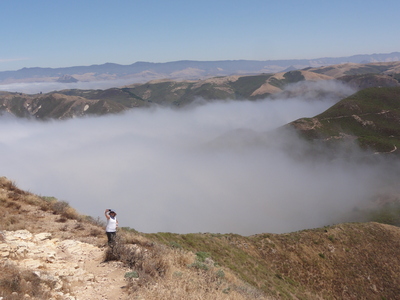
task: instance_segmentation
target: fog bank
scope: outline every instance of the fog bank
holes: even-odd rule
[[[124,114],[104,117],[77,119],[59,122],[36,122],[4,117],[0,117],[0,159],[3,175],[15,181],[19,187],[44,196],[52,196],[68,202],[81,213],[103,218],[104,209],[111,208],[117,210],[120,226],[128,226],[143,232],[172,232],[181,233],[196,232],[235,233],[247,235],[264,232],[279,233],[328,225],[342,221],[347,213],[374,194],[381,183],[382,173],[386,172],[385,165],[371,165],[340,160],[316,162],[311,160],[300,160],[281,150],[280,145],[289,139],[293,149],[302,148],[304,144],[291,135],[269,136],[265,133],[298,118],[314,116],[332,105],[332,101],[307,101],[301,98],[254,101],[219,101],[177,110],[167,108],[135,109]]]
[[[105,89],[127,85],[137,83],[142,83],[148,80],[144,78],[130,78],[128,79],[109,80],[95,81],[80,81],[73,83],[66,83],[53,81],[43,82],[24,82],[16,83],[0,84],[0,91],[16,92],[21,93],[30,94],[45,93],[67,89]]]

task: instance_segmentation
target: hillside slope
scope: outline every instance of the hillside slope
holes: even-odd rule
[[[326,143],[335,143],[339,141],[356,141],[362,148],[372,150],[379,153],[390,153],[399,154],[400,142],[400,87],[380,87],[376,88],[367,88],[347,98],[340,101],[324,112],[312,118],[303,118],[290,123],[289,126],[295,128],[300,134],[308,139],[322,141]]]
[[[305,82],[332,81],[339,81],[358,90],[369,87],[383,87],[400,86],[400,62],[391,62],[389,63],[354,64],[335,65],[327,67],[313,68],[276,73],[251,75],[243,76],[239,75],[209,78],[201,80],[194,80],[176,81],[168,79],[151,81],[144,84],[134,84],[119,88],[112,88],[104,90],[82,90],[74,89],[64,90],[42,94],[34,94],[30,95],[21,93],[0,92],[0,113],[7,113],[19,117],[43,120],[50,119],[65,119],[69,118],[122,112],[129,109],[154,105],[181,107],[200,99],[208,101],[232,99],[233,100],[251,100],[264,99],[279,94],[287,95],[286,87],[291,84],[300,84]],[[289,91],[290,97],[301,96],[305,93],[306,85]],[[337,91],[329,91],[337,99],[344,97],[338,87]],[[320,92],[316,91],[316,95]]]
[[[121,228],[119,232],[120,241],[112,250],[104,245],[106,241],[101,222],[80,215],[66,203],[50,197],[41,197],[22,190],[3,176],[0,180],[0,205],[1,209],[0,234],[0,297],[7,299],[25,299],[27,294],[33,299],[142,299],[322,299],[396,299],[400,292],[400,228],[377,223],[360,223],[344,224],[284,234],[262,234],[246,237],[234,234],[186,234],[182,235],[170,233],[143,234],[129,228]]]

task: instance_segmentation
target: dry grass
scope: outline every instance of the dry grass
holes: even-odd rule
[[[71,238],[66,229],[72,229],[75,239],[85,239],[85,241],[97,244],[103,243],[105,239],[104,230],[105,224],[98,220],[94,220],[93,218],[81,215],[65,201],[60,201],[53,197],[49,197],[39,196],[22,190],[17,187],[15,183],[4,177],[0,177],[0,230],[14,230],[27,229],[32,232],[41,232],[46,231],[51,233],[60,238]],[[92,239],[95,238],[102,241],[96,241]]]
[[[340,225],[285,234],[261,234],[249,237],[231,234],[191,234],[181,235],[169,233],[143,234],[129,228],[120,228],[116,245],[106,250],[105,261],[122,261],[131,270],[125,274],[131,299],[199,299],[203,300],[214,299],[362,299],[397,299],[400,292],[399,284],[400,280],[400,231],[397,227],[372,223],[357,223]],[[79,240],[101,246],[106,244],[103,221],[79,215],[65,202],[49,197],[41,197],[19,190],[13,182],[0,177],[0,230],[29,229],[32,233],[51,232],[54,238]],[[24,293],[38,294],[37,299],[46,299],[46,289],[51,283],[33,284],[39,279],[30,273],[2,264],[0,268],[0,299],[22,299]],[[44,290],[34,290],[37,286],[43,286]]]
[[[214,262],[210,261],[206,263],[206,267],[202,267],[195,263],[197,259],[193,253],[178,249],[164,249],[162,253],[163,261],[166,267],[163,276],[159,277],[156,282],[148,281],[144,284],[140,283],[141,275],[139,271],[139,279],[130,279],[130,293],[138,299],[154,300],[159,299],[202,299],[206,300],[225,299],[239,300],[246,299],[266,299],[261,292],[253,288],[240,281],[232,274],[228,271],[220,267],[215,267]]]
[[[44,281],[39,278],[36,274],[30,271],[25,270],[21,270],[12,264],[2,263],[0,266],[0,298],[17,300],[22,299],[27,299],[26,295],[29,295],[29,298],[40,299],[50,299],[50,295],[49,291],[53,288],[53,283]]]
[[[266,299],[262,292],[241,281],[228,270],[219,266],[215,266],[215,262],[210,258],[203,259],[189,251],[152,242],[144,237],[132,232],[125,231],[117,236],[116,243],[105,252],[105,261],[116,260],[122,262],[133,271],[126,274],[127,279],[129,280],[128,287],[129,292],[134,299],[188,299],[189,294],[191,299],[241,299]],[[128,245],[126,241],[134,242]]]

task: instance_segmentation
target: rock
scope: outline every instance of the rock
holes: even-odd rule
[[[29,240],[32,238],[32,234],[27,230],[18,230],[18,231],[11,232],[13,231],[3,231],[3,235],[7,243],[8,242],[9,242],[21,240]]]
[[[4,257],[5,258],[9,256],[10,254],[10,250],[8,245],[4,243],[0,243],[0,257]]]
[[[40,234],[36,234],[34,237],[34,240],[37,241],[42,241],[46,240],[51,239],[52,235],[51,233],[38,233]]]
[[[124,293],[118,288],[125,283],[123,275],[128,270],[124,270],[122,263],[117,262],[103,263],[104,249],[97,247],[93,245],[70,239],[70,240],[53,239],[51,234],[44,232],[32,235],[28,230],[20,230],[18,231],[2,231],[3,241],[0,241],[0,262],[5,262],[15,265],[17,268],[30,270],[40,278],[43,285],[48,286],[48,290],[51,294],[51,299],[85,300],[104,299],[109,298],[111,291],[116,291],[116,300]],[[116,270],[119,275],[109,278],[110,273],[115,274]],[[18,299],[24,299],[21,294]],[[78,295],[76,297],[70,294]],[[105,294],[104,298],[100,297]]]

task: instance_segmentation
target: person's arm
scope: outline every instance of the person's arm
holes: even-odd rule
[[[110,217],[108,213],[108,212],[111,210],[107,209],[105,211],[105,217],[108,219],[110,219]]]

